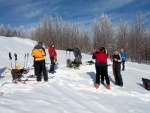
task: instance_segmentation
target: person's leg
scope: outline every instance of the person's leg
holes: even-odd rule
[[[117,74],[116,69],[116,63],[113,63],[113,68],[112,66],[114,77],[115,81],[115,85],[118,85],[117,75],[116,72]]]
[[[96,66],[96,84],[100,84],[100,75],[99,66]]]
[[[101,83],[104,84],[104,74],[102,72],[101,77]]]
[[[47,70],[46,72],[45,60],[41,61],[41,67],[43,72],[44,80],[44,81],[48,81]]]
[[[41,81],[41,73],[40,62],[39,61],[35,61],[35,65],[37,74],[37,81]]]
[[[34,76],[37,76],[37,70],[35,64],[35,59],[34,61]]]
[[[125,60],[122,60],[122,71],[126,70],[125,69]]]
[[[108,75],[107,66],[103,66],[103,75],[105,78],[107,86],[108,85],[110,85],[110,81]]]
[[[117,77],[118,85],[122,87],[123,86],[123,82],[121,74],[121,64],[118,63],[116,66],[116,73]]]
[[[75,61],[76,67],[79,67],[81,63],[81,61],[80,57],[75,57]]]
[[[96,66],[97,70],[96,77],[96,82],[95,87],[98,88],[99,88],[100,82],[100,76],[102,73],[102,67],[100,66]]]
[[[54,72],[54,64],[55,66],[54,58],[52,57],[50,58],[51,62],[51,66],[49,72]]]

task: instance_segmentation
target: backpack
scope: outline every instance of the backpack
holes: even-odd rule
[[[72,59],[67,59],[67,67],[74,67],[74,61],[70,60]]]
[[[145,89],[150,91],[150,80],[145,78],[142,78],[143,84],[145,88]]]

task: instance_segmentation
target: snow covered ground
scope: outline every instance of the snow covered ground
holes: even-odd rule
[[[11,81],[12,80],[10,72],[6,68],[6,66],[12,67],[9,58],[8,53],[11,52],[12,58],[13,68],[15,64],[14,53],[18,55],[17,63],[24,67],[25,53],[29,53],[29,56],[27,64],[28,67],[32,67],[33,63],[33,59],[31,55],[31,51],[36,44],[36,42],[29,39],[23,39],[15,37],[10,38],[6,37],[0,37],[0,43],[1,41],[0,48],[0,92],[4,93],[0,98],[0,113],[34,113],[32,112],[39,113],[148,113],[150,110],[150,92],[145,89],[142,83],[141,77],[150,79],[150,67],[149,65],[126,62],[126,70],[122,72],[122,74],[124,85],[123,87],[119,87],[114,85],[114,78],[112,72],[112,68],[110,65],[108,68],[108,72],[111,84],[111,90],[107,90],[104,85],[100,85],[100,89],[95,89],[94,85],[95,77],[95,65],[85,65],[87,60],[92,60],[90,55],[82,54],[83,58],[82,60],[83,64],[79,70],[77,70],[66,68],[66,52],[61,50],[57,50],[58,58],[58,62],[59,64],[56,70],[57,73],[53,74],[48,74],[49,77],[54,75],[55,77],[53,79],[49,79],[48,83],[41,84],[41,83],[36,84],[32,83],[22,84],[12,84]],[[46,62],[50,62],[49,56],[47,52]],[[72,54],[71,54],[70,58],[74,58]],[[33,74],[33,69],[30,73],[28,74]],[[108,60],[109,64],[112,63]]]

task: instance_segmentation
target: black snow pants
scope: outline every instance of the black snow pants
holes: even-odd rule
[[[113,63],[113,71],[115,79],[115,84],[121,86],[122,87],[123,86],[123,82],[121,74],[121,63]]]
[[[103,77],[103,80],[105,76],[106,84],[109,85],[110,83],[110,81],[108,75],[107,66],[96,66],[96,83],[99,84],[100,84],[100,76]]]
[[[45,60],[40,60],[42,61],[35,61],[35,64],[34,64],[36,68],[37,77],[37,81],[41,81],[42,75],[41,74],[43,71],[44,81],[48,81],[48,78],[45,64]]]
[[[55,62],[54,61],[54,57],[50,57],[51,62],[51,66],[49,72],[54,72]]]

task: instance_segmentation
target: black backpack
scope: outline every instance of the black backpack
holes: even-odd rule
[[[143,84],[145,88],[145,89],[150,91],[150,80],[145,78],[142,78]]]

